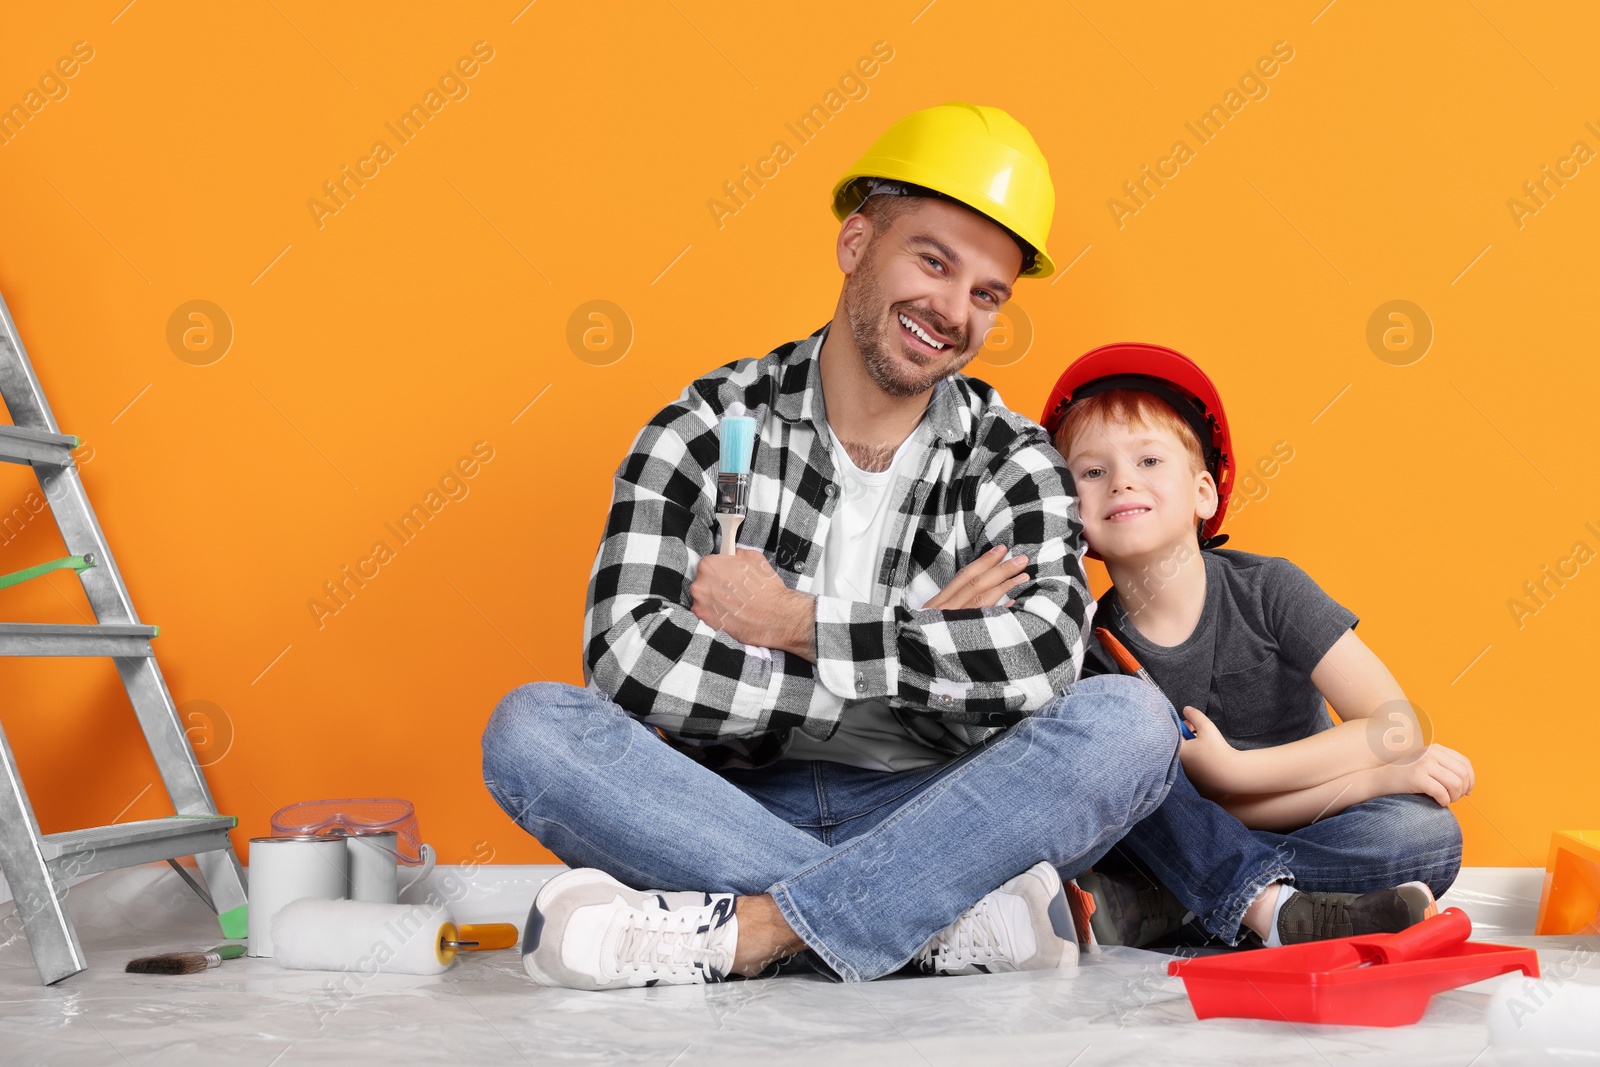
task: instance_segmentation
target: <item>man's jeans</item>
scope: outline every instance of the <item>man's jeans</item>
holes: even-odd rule
[[[596,867],[637,888],[772,895],[786,922],[845,981],[870,980],[895,971],[979,898],[1043,859],[1069,874],[1088,867],[1161,803],[1178,771],[1176,718],[1162,694],[1135,678],[1101,676],[1083,680],[1028,718],[951,762],[909,772],[879,772],[820,762],[785,760],[761,769],[714,772],[677,751],[598,690],[538,682],[515,689],[497,707],[484,733],[484,775],[489,792],[508,814],[571,867]]]
[[[1422,795],[1390,795],[1366,801],[1290,834],[1249,830],[1220,806],[1200,796],[1180,769],[1169,793],[1156,812],[1135,826],[1114,851],[1128,851],[1196,915],[1209,933],[1232,945],[1238,943],[1243,912],[1266,885],[1287,880],[1303,891],[1365,892],[1420,879],[1438,896],[1450,887],[1460,869],[1463,837],[1453,813]]]

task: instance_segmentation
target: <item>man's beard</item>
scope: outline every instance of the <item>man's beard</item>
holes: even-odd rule
[[[905,371],[902,366],[907,360],[896,358],[890,346],[902,344],[898,332],[889,322],[890,314],[898,323],[898,309],[885,307],[881,288],[872,269],[876,252],[870,244],[856,270],[847,276],[844,295],[845,308],[856,345],[862,356],[866,371],[875,385],[888,395],[905,398],[917,396],[932,388],[939,381],[959,371],[972,358],[973,352],[949,368]],[[906,305],[907,313],[935,328],[940,328],[940,318],[927,309]],[[962,332],[950,347],[958,352],[965,351],[967,338]],[[952,332],[939,329],[948,336]]]

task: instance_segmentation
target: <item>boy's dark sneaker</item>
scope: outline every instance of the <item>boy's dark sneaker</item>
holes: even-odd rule
[[[1078,876],[1076,880],[1078,891],[1074,909],[1075,917],[1085,916],[1098,944],[1142,947],[1177,931],[1185,922],[1189,912],[1165,886],[1143,878],[1136,881],[1105,873],[1095,872]],[[1079,938],[1087,943],[1086,930]]]
[[[1277,923],[1279,937],[1284,946],[1358,935],[1399,932],[1437,913],[1437,905],[1429,888],[1423,882],[1410,882],[1398,887],[1361,894],[1345,893],[1312,893],[1297,891],[1279,912]]]

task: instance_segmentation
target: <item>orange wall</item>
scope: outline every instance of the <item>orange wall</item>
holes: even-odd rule
[[[1572,561],[1564,586],[1519,619],[1508,604],[1547,565],[1600,551],[1600,478],[1593,463],[1595,242],[1600,222],[1600,162],[1584,163],[1537,212],[1507,206],[1544,167],[1600,148],[1600,76],[1589,52],[1600,26],[1593,11],[1534,11],[1502,0],[1396,5],[1309,2],[1203,14],[1179,4],[808,3],[789,12],[706,1],[456,6],[108,3],[20,9],[0,43],[0,104],[20,102],[79,40],[93,53],[0,149],[0,282],[64,429],[85,438],[83,474],[179,702],[216,720],[200,748],[221,807],[259,835],[276,806],[347,794],[409,796],[444,858],[546,859],[496,808],[480,784],[478,734],[499,695],[532,678],[579,681],[582,602],[615,465],[640,425],[699,372],[806,334],[829,317],[841,278],[832,261],[831,183],[878,132],[905,112],[955,98],[1003,105],[1030,127],[1052,163],[1060,203],[1050,246],[1065,273],[1017,287],[1034,338],[972,368],[1032,415],[1067,359],[1111,339],[1157,340],[1198,357],[1225,391],[1242,461],[1293,450],[1230,526],[1236,547],[1293,557],[1363,618],[1361,632],[1478,772],[1478,790],[1459,806],[1471,864],[1540,864],[1552,829],[1597,824],[1591,684],[1600,563]],[[168,811],[109,662],[4,661],[4,720],[47,831]],[[59,574],[1,594],[3,618],[76,622],[85,608],[75,581]],[[1421,307],[1435,334],[1426,355],[1369,348],[1368,319],[1394,298]],[[1275,46],[1292,51],[1208,144],[1187,129]],[[593,353],[567,339],[574,311],[596,299],[619,307],[632,343]],[[477,449],[483,461],[410,544],[385,529]],[[387,129],[478,43],[480,61],[408,144]],[[232,325],[231,347],[188,350],[168,320],[193,300],[211,301]],[[382,539],[397,551],[337,614],[307,606]],[[41,518],[4,533],[0,570],[60,554]],[[1144,205],[1107,203],[1181,140],[1192,155]],[[709,202],[780,141],[791,157],[743,204]],[[307,206],[347,164],[371,175],[339,210]],[[26,505],[30,474],[0,470],[0,506]],[[816,104],[838,108],[806,144],[787,127]],[[840,82],[881,41],[872,78]]]

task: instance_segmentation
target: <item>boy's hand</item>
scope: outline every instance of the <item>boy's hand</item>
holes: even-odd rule
[[[1180,742],[1179,753],[1185,772],[1192,782],[1210,793],[1247,793],[1253,791],[1247,775],[1247,754],[1233,748],[1219,729],[1197,707],[1185,706],[1183,717],[1196,737]]]
[[[1386,793],[1416,793],[1429,796],[1439,804],[1446,807],[1471,792],[1476,779],[1470,761],[1462,754],[1440,744],[1431,744],[1411,762],[1391,764],[1378,770]]]
[[[989,550],[962,569],[940,592],[926,602],[922,607],[933,610],[948,610],[962,608],[1002,606],[1009,607],[1013,603],[1006,595],[1010,590],[1029,581],[1029,577],[1022,572],[1030,561],[1025,554],[1006,559],[1007,547],[1002,545]]]

